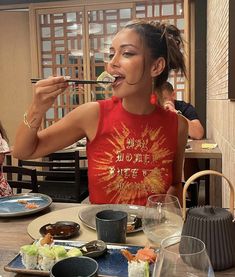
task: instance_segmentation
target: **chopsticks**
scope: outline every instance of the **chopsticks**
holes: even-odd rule
[[[70,82],[72,82],[78,84],[96,84],[100,83],[104,84],[113,83],[113,81],[106,81],[90,80],[85,80],[73,79],[69,79],[65,81]],[[35,83],[40,80],[43,80],[40,78],[32,78],[31,81],[31,83]]]

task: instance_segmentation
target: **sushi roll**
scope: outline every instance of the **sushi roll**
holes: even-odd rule
[[[68,257],[67,254],[67,252],[65,248],[63,247],[65,246],[59,245],[54,245],[52,248],[54,252],[55,256],[55,260],[56,262]]]
[[[128,262],[128,277],[149,277],[149,273],[150,271],[149,267],[149,263],[145,261],[130,261],[132,262]]]
[[[78,248],[74,247],[70,249],[69,249],[67,253],[67,256],[70,257],[75,257],[82,256],[83,255],[81,250]]]
[[[114,77],[110,74],[107,72],[105,71],[103,72],[98,76],[97,81],[105,81],[110,82],[110,83],[100,83],[99,85],[104,88],[106,89],[111,85],[109,84],[113,82],[115,81],[115,77]]]
[[[37,268],[38,258],[38,247],[34,244],[30,244],[32,245],[25,245],[20,248],[20,252],[22,260],[22,264],[24,265],[26,269],[35,269]]]
[[[38,254],[38,269],[42,270],[49,271],[55,263],[56,259],[55,258],[55,254],[52,247],[46,245],[42,247],[39,247]]]

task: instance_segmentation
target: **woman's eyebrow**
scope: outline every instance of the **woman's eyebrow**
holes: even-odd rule
[[[138,49],[140,49],[138,47],[132,44],[124,44],[120,46],[120,48],[131,47]],[[115,50],[114,47],[110,47],[110,50]]]

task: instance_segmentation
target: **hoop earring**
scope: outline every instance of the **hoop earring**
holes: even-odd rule
[[[157,96],[154,90],[154,78],[152,81],[152,92],[150,96],[150,102],[152,105],[156,105],[157,103]]]

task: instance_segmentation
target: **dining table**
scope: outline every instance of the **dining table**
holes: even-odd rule
[[[53,202],[49,207],[37,213],[18,217],[0,217],[0,277],[25,277],[30,276],[23,273],[18,273],[5,271],[4,268],[19,252],[21,245],[30,244],[36,239],[40,237],[39,231],[39,227],[44,224],[49,222],[54,223],[51,221],[70,220],[76,220],[80,225],[80,231],[78,236],[72,239],[75,240],[88,241],[97,239],[97,232],[84,224],[80,219],[78,215],[80,210],[92,205],[91,204],[69,203],[57,203]],[[128,234],[127,236],[126,245],[133,245],[144,246],[149,244],[148,240],[143,231]],[[230,276],[235,276],[235,267],[224,271],[215,272],[215,277]],[[38,275],[32,275],[35,277]]]
[[[216,171],[222,173],[222,153],[217,144],[213,140],[209,139],[203,139],[199,140],[189,140],[186,147],[185,152],[185,158],[190,159],[196,159],[200,160],[205,161],[205,167],[201,170],[211,170]],[[216,176],[210,175],[211,176],[206,175],[204,179],[205,179],[205,204],[213,206],[222,207],[222,179]]]

